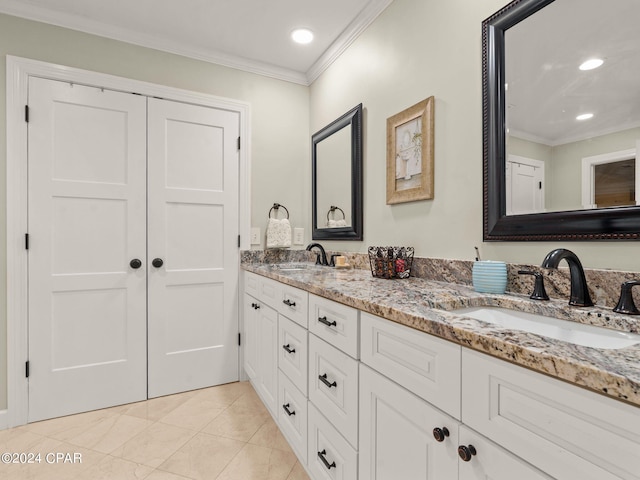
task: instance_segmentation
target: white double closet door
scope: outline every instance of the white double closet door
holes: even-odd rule
[[[238,380],[237,312],[238,254],[238,113],[222,110],[32,77],[29,81],[28,155],[29,159],[28,257],[29,287],[29,422]]]

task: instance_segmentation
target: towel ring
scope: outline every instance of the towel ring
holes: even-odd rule
[[[331,206],[327,214],[327,223],[329,220],[330,213],[335,212],[335,210],[339,210],[342,214],[343,215],[343,219],[346,220],[346,216],[343,210],[340,208],[336,206]]]
[[[269,211],[268,216],[268,218],[271,218],[271,213],[275,208],[276,212],[276,217],[277,219],[277,214],[279,210],[280,206],[281,207],[285,210],[287,217],[285,218],[289,219],[289,213],[287,208],[283,205],[276,203],[275,202]]]

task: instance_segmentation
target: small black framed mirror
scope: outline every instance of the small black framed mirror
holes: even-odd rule
[[[361,241],[363,236],[363,191],[362,187],[363,177],[362,132],[363,112],[361,103],[331,123],[314,134],[312,140],[312,240],[348,240]]]
[[[640,3],[633,0],[584,0],[514,0],[482,23],[483,105],[483,237],[485,241],[624,240],[640,239],[640,107],[640,90],[637,86],[637,76],[640,71],[640,36],[636,23],[640,10]],[[617,167],[615,174],[631,186],[618,189],[608,203],[605,195],[598,199],[598,176],[612,175],[604,167]],[[583,61],[601,58],[600,67],[583,68]]]

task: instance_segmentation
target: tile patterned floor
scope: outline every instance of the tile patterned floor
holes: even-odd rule
[[[34,423],[0,432],[0,454],[7,452],[41,454],[40,463],[22,464],[8,464],[0,462],[0,479],[23,480],[234,480],[310,480],[271,417],[248,382],[239,382],[61,418]],[[69,462],[57,461],[51,454],[70,454]],[[82,463],[72,463],[74,454],[81,454]]]

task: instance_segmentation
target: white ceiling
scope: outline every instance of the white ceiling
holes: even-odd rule
[[[640,29],[638,25],[640,18],[640,0],[557,0],[507,31],[506,40],[507,123],[512,135],[552,146],[563,144],[640,126]],[[605,62],[601,67],[590,71],[581,71],[577,68],[583,61],[594,57],[602,58]],[[592,119],[579,122],[575,116],[588,112],[595,114]]]
[[[310,84],[393,0],[102,0],[0,0],[0,12],[53,24],[232,67],[303,84]],[[294,44],[290,39],[291,31],[299,27],[310,28],[315,34],[314,43],[307,45]]]

